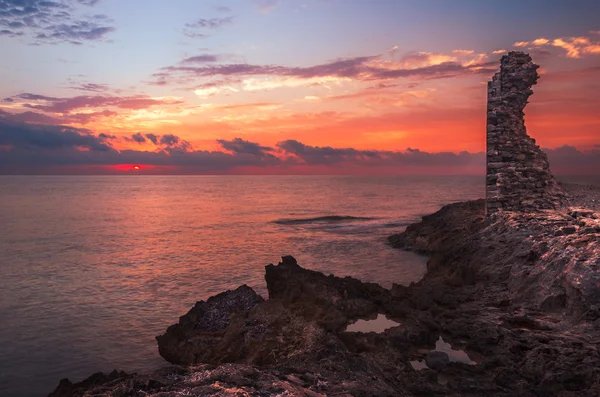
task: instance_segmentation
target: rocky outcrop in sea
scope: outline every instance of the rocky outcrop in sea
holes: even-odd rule
[[[157,339],[160,354],[173,365],[146,375],[120,373],[96,374],[77,384],[63,378],[51,397],[84,396],[407,396],[600,396],[600,188],[557,184],[543,163],[543,174],[533,174],[527,169],[495,168],[499,181],[517,180],[519,185],[541,175],[542,185],[534,195],[513,195],[503,183],[497,191],[505,200],[491,207],[485,199],[448,205],[389,239],[390,245],[429,256],[425,278],[408,286],[395,285],[390,289],[349,277],[341,278],[305,269],[291,256],[283,257],[281,262],[264,268],[269,297],[265,300],[246,285],[198,303]],[[526,65],[523,78],[532,78],[530,62],[522,53],[510,53],[506,65]],[[532,156],[539,160],[535,147],[527,144]],[[518,80],[512,85],[521,90]]]

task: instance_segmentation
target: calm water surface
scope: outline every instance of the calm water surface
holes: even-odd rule
[[[407,284],[423,277],[426,259],[387,247],[386,237],[445,204],[483,196],[482,177],[383,177],[281,176],[79,177],[0,177],[0,397],[47,395],[64,376],[76,382],[98,371],[122,369],[128,372],[151,370],[166,364],[159,356],[154,338],[186,312],[196,301],[246,283],[265,296],[264,265],[277,262],[282,255],[293,254],[302,266],[341,276],[348,275],[390,287],[393,282]]]

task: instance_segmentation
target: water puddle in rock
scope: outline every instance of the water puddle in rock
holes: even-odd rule
[[[390,328],[395,327],[400,325],[400,323],[390,320],[383,314],[379,314],[375,319],[367,320],[359,320],[347,326],[345,330],[347,332],[361,332],[365,333],[369,332],[382,333],[386,330]]]
[[[449,343],[445,342],[441,336],[440,336],[433,351],[438,351],[447,353],[449,358],[450,362],[459,362],[471,365],[476,365],[477,363],[469,358],[466,352],[462,350],[454,350]],[[416,370],[420,370],[428,368],[426,364],[425,360],[415,360],[410,362],[412,367]]]

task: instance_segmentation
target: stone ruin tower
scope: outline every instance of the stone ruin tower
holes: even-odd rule
[[[536,144],[535,140],[528,136],[524,121],[524,109],[532,92],[531,87],[536,84],[538,77],[537,70],[539,66],[533,63],[530,56],[522,52],[510,52],[501,58],[501,68],[488,85],[486,169],[486,210],[488,215],[501,210],[506,211],[527,212],[557,208],[562,205],[565,195],[550,171],[547,156]]]

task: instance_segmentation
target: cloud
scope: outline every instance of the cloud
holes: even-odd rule
[[[244,140],[240,138],[236,138],[232,140],[217,140],[223,149],[236,154],[246,154],[259,157],[274,157],[272,153],[274,149],[266,146],[262,146],[257,143],[252,142]]]
[[[192,23],[186,24],[186,27],[191,28],[198,28],[217,29],[223,26],[231,24],[233,21],[233,17],[226,17],[222,18],[200,19]]]
[[[457,49],[459,50],[453,50],[452,52],[453,54],[462,55],[471,55],[475,53],[475,51],[473,50],[463,50]]]
[[[532,49],[542,47],[552,47],[564,49],[568,58],[580,58],[586,55],[600,54],[600,40],[593,38],[582,36],[576,37],[560,37],[552,39],[542,38],[538,38],[532,41],[527,41],[517,42],[513,44],[516,47]]]
[[[150,133],[149,133],[145,135],[150,141],[156,145],[158,142],[159,137],[157,135]]]
[[[94,22],[84,21],[76,21],[70,24],[63,24],[51,25],[46,28],[47,32],[37,34],[34,38],[41,40],[55,42],[70,42],[74,44],[78,44],[78,42],[83,40],[94,41],[102,39],[108,33],[115,31],[115,28],[111,27],[101,26]]]
[[[2,115],[8,120],[36,124],[87,124],[100,118],[113,116],[117,114],[116,112],[108,110],[101,111],[96,111],[74,114],[61,115],[60,117],[48,116],[48,115],[31,111],[27,111],[20,113],[11,113],[0,111],[0,115]]]
[[[228,13],[232,11],[229,7],[223,6],[214,6],[215,10],[219,12]]]
[[[17,122],[12,122],[0,117],[0,146],[4,146],[22,148],[38,148],[47,149],[74,148],[82,148],[95,151],[109,151],[113,149],[105,143],[102,137],[94,136],[90,131],[55,125],[34,125]]]
[[[254,0],[254,4],[259,11],[263,13],[268,13],[280,5],[281,1],[282,0]]]
[[[483,154],[462,152],[457,154],[450,152],[431,153],[409,148],[405,151],[361,150],[350,148],[339,148],[311,146],[302,143],[296,140],[288,140],[278,143],[277,147],[287,154],[295,155],[303,163],[309,165],[329,165],[350,163],[363,166],[400,166],[405,165],[416,166],[470,166],[483,164]]]
[[[204,29],[215,30],[225,26],[233,23],[233,17],[225,17],[223,18],[215,18],[205,19],[203,18],[195,21],[195,22],[186,24],[184,30],[184,34],[189,37],[194,38],[201,38],[209,36],[201,31]]]
[[[18,32],[6,29],[2,29],[1,31],[0,29],[0,36],[11,37],[11,38],[23,36],[24,34],[24,32]]]
[[[331,62],[305,67],[295,67],[276,65],[259,65],[243,63],[191,66],[193,65],[177,65],[166,67],[154,74],[155,84],[190,84],[198,79],[221,76],[227,79],[236,78],[242,81],[241,89],[251,91],[284,87],[292,87],[316,85],[325,85],[346,80],[357,80],[366,81],[389,80],[401,78],[412,78],[435,79],[477,74],[489,75],[497,70],[496,62],[487,62],[484,54],[464,54],[449,56],[427,53],[414,53],[406,56],[399,61],[388,61],[379,56],[367,56],[339,59]],[[211,85],[209,94],[216,94],[218,85]]]
[[[220,105],[212,106],[211,109],[222,110],[231,110],[243,109],[266,110],[271,110],[280,108],[282,105],[276,103],[268,102],[254,102],[252,103],[241,103],[225,105]]]
[[[87,83],[83,83],[79,84],[73,85],[69,88],[71,88],[82,91],[95,92],[102,92],[107,91],[109,90],[109,86],[105,84]]]
[[[195,94],[200,97],[208,97],[225,92],[226,93],[232,93],[239,92],[239,89],[235,88],[231,86],[232,82],[229,80],[222,80],[218,81],[206,83],[199,86],[194,90]]]
[[[101,1],[102,0],[77,0],[77,2],[83,4],[87,6],[93,6]]]
[[[9,37],[29,36],[34,40],[32,44],[54,44],[66,42],[74,44],[80,44],[84,41],[96,41],[104,39],[106,35],[114,31],[114,27],[107,25],[110,21],[108,17],[101,15],[91,16],[79,16],[77,5],[92,6],[96,4],[98,0],[79,0],[75,2],[62,2],[43,0],[0,0],[0,34]]]
[[[199,63],[207,63],[216,62],[220,59],[215,55],[211,55],[205,54],[203,55],[195,56],[187,58],[181,61],[182,64]]]
[[[600,169],[600,145],[594,145],[594,149],[586,151],[579,150],[571,145],[565,145],[554,149],[544,149],[548,156],[551,168],[554,172],[558,171],[564,174],[597,174]]]
[[[139,133],[135,133],[137,134],[133,134],[130,139],[135,142],[141,144],[146,142],[146,138],[143,134]]]
[[[163,135],[160,139],[160,144],[171,146],[176,145],[178,142],[179,144],[180,139],[179,137],[174,135],[169,134],[167,135]]]
[[[22,107],[47,112],[64,114],[83,109],[90,111],[90,109],[108,107],[114,107],[123,109],[136,110],[143,109],[158,105],[170,105],[183,103],[182,100],[175,98],[158,98],[141,95],[120,97],[118,96],[102,95],[88,96],[89,95],[61,98],[29,93],[24,93],[7,98],[2,101],[6,103],[10,102],[13,109],[17,104]]]

